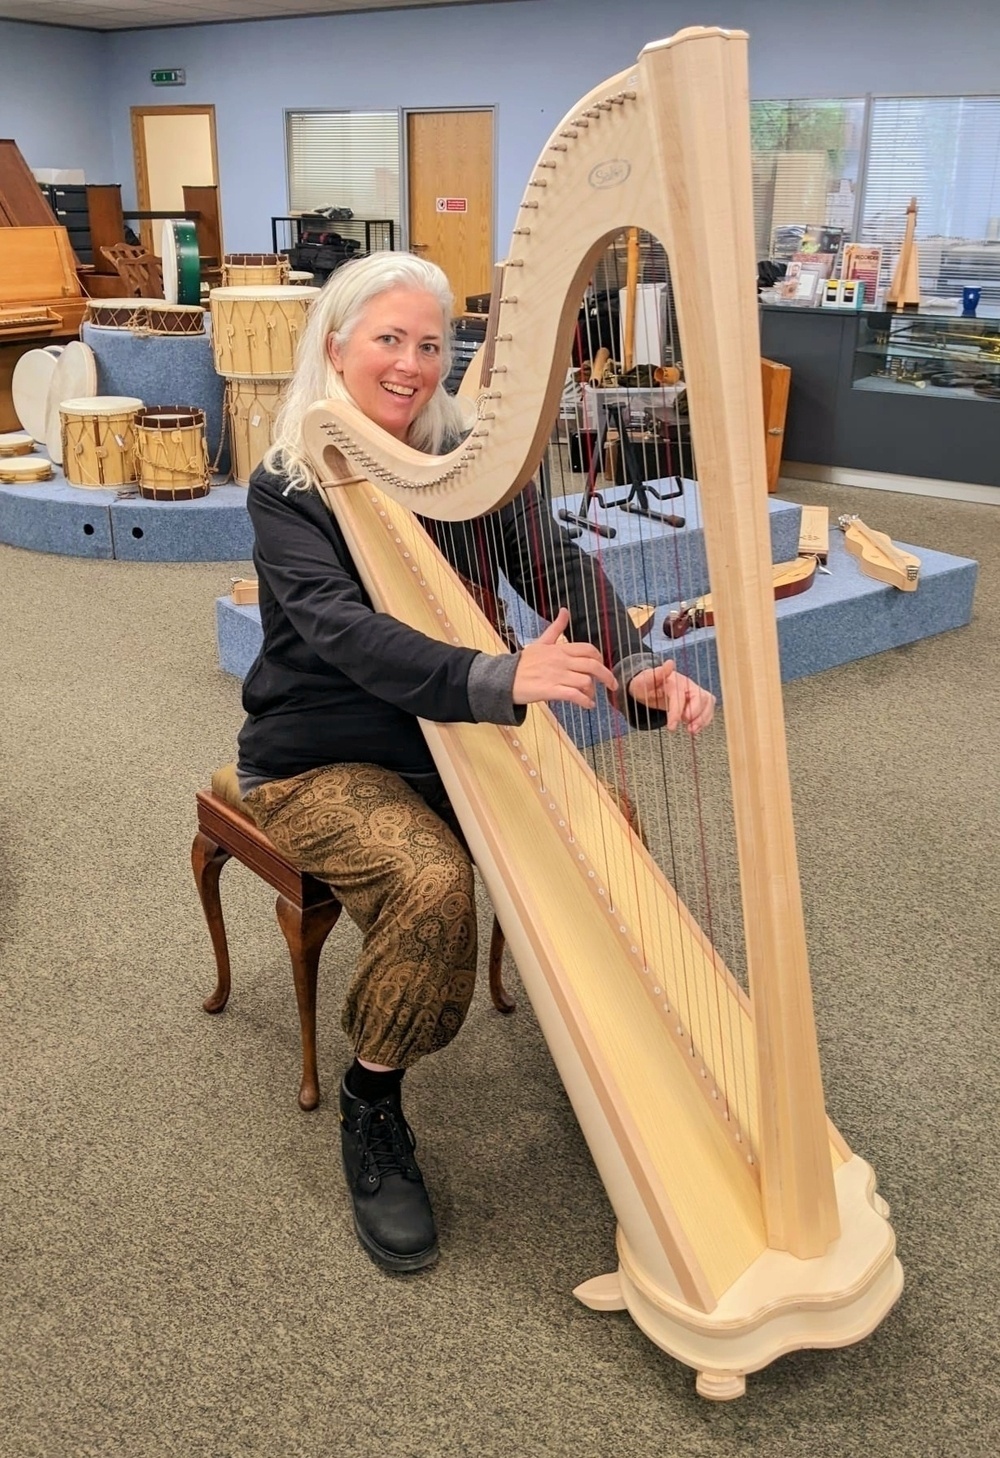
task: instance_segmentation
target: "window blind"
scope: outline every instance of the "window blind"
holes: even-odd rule
[[[859,241],[883,246],[883,281],[890,281],[903,237],[907,204],[916,196],[918,206],[916,231],[922,295],[954,298],[967,286],[981,286],[983,300],[1000,303],[1000,97],[873,97],[869,149]]]
[[[400,122],[398,112],[307,111],[286,113],[288,162],[289,211],[294,214],[326,207],[349,207],[356,217],[386,219],[399,223]]]
[[[758,258],[791,258],[805,228],[837,229],[849,237],[853,229],[865,115],[865,98],[826,100],[768,100],[751,102],[751,128],[755,234]]]

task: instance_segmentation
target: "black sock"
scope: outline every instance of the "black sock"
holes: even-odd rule
[[[404,1070],[394,1070],[387,1072],[376,1072],[365,1067],[355,1058],[345,1076],[345,1081],[349,1092],[356,1098],[362,1099],[368,1103],[374,1103],[387,1097],[399,1098]]]

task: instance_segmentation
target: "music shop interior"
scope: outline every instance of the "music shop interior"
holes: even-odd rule
[[[848,0],[820,14],[786,0],[485,0],[0,0],[0,680],[3,684],[0,921],[7,1049],[2,1060],[3,1448],[15,1458],[267,1458],[648,1457],[973,1458],[997,1451],[999,1163],[993,1088],[999,1051],[996,725],[1000,717],[1000,17],[969,0]],[[300,686],[266,712],[294,717],[315,688],[283,653],[364,688],[368,708],[347,768],[375,755],[389,706],[422,747],[469,883],[464,1001],[429,1012],[423,984],[394,968],[413,1026],[452,1019],[399,1073],[351,1034],[373,936],[349,891],[261,826],[283,772],[248,771],[244,723],[260,717],[262,672]],[[308,602],[333,572],[259,540],[277,511],[344,547],[353,613],[395,635],[465,687],[401,700],[386,659],[347,667]],[[433,1252],[384,1258],[345,1151],[357,1132],[364,1176],[383,1198],[433,1201]],[[378,955],[403,963],[429,920],[442,947],[450,896],[427,889],[422,922],[395,926]],[[350,824],[410,857],[418,820],[373,819],[348,792]],[[348,373],[368,337],[386,354],[369,408]],[[407,308],[443,306],[435,278],[454,304],[413,350]],[[357,307],[332,301],[369,259],[373,283]],[[475,674],[504,685],[502,711],[472,696]],[[394,1076],[392,1137],[370,1124]]]

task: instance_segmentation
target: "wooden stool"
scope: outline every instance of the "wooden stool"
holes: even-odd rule
[[[242,806],[234,766],[230,765],[212,775],[212,789],[196,793],[198,830],[191,849],[194,877],[215,952],[218,981],[214,992],[203,1002],[204,1011],[219,1014],[226,1006],[231,988],[230,960],[220,893],[220,874],[227,861],[234,857],[277,890],[276,915],[290,953],[300,1025],[302,1049],[302,1071],[298,1102],[303,1111],[316,1108],[320,1099],[316,1049],[316,994],[319,959],[324,943],[339,918],[342,906],[327,884],[293,867],[258,828]],[[489,954],[489,988],[494,1007],[504,1015],[514,1011],[516,1004],[507,994],[502,981],[503,932],[494,917]]]

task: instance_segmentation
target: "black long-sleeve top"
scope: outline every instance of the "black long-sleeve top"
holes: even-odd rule
[[[263,644],[243,683],[243,705],[248,715],[238,738],[240,786],[289,777],[332,763],[378,763],[417,782],[433,772],[433,762],[416,721],[517,723],[524,715],[511,701],[517,655],[493,656],[439,642],[373,608],[335,518],[316,491],[286,491],[287,480],[260,467],[252,474],[247,502],[254,528]],[[602,570],[556,524],[531,485],[510,504],[471,523],[423,523],[445,556],[462,575],[489,594],[497,592],[498,560],[513,589],[545,619],[564,605],[571,611],[570,637],[599,643],[605,660],[623,683],[653,661]]]

